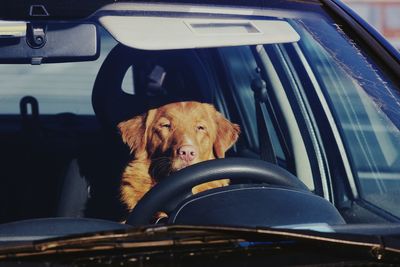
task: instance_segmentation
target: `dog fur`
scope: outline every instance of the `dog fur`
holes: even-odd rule
[[[123,172],[121,184],[121,200],[129,210],[133,209],[139,200],[159,181],[167,177],[170,173],[199,162],[224,157],[227,150],[237,141],[240,131],[239,125],[230,122],[210,104],[195,102],[177,102],[154,109],[149,110],[146,114],[141,115],[120,123],[118,126],[124,143],[128,145],[134,157]],[[223,179],[202,184],[193,188],[192,193],[198,193],[209,189],[229,185],[229,179]]]

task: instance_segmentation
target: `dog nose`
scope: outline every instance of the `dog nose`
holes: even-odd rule
[[[196,158],[197,154],[196,149],[191,145],[183,145],[185,146],[181,146],[177,151],[177,153],[181,159],[187,162],[191,162],[192,161]]]

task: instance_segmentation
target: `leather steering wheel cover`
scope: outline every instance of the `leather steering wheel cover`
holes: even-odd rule
[[[292,188],[303,191],[309,191],[307,187],[296,177],[284,169],[274,164],[259,160],[244,158],[229,158],[225,159],[219,159],[202,162],[185,168],[171,175],[158,183],[142,198],[128,216],[126,223],[134,226],[147,225],[157,211],[162,211],[165,206],[178,195],[184,194],[189,189],[199,184],[214,180],[229,178],[231,181],[237,179],[248,178],[255,182]]]

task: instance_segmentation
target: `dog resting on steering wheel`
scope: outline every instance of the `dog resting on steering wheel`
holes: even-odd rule
[[[129,210],[133,209],[139,200],[159,181],[166,178],[170,174],[195,163],[218,158],[224,158],[226,151],[237,141],[240,131],[239,125],[230,122],[210,104],[195,102],[177,102],[153,109],[144,114],[118,124],[123,142],[128,145],[134,157],[123,172],[121,184],[121,200]],[[192,193],[195,194],[210,189],[229,185],[229,179],[222,179],[201,184],[192,188]]]

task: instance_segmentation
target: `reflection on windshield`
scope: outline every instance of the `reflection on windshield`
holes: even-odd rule
[[[72,112],[76,114],[86,115],[90,115],[94,114],[91,102],[91,94],[94,81],[101,64],[108,53],[115,45],[116,41],[104,31],[101,31],[102,39],[100,58],[95,61],[71,63],[51,64],[46,64],[35,66],[20,64],[4,64],[0,65],[0,80],[2,81],[0,85],[0,114],[20,114],[19,103],[24,96],[33,96],[39,101],[39,110],[40,114],[55,114],[65,112]]]
[[[307,55],[312,63],[324,93],[334,112],[335,119],[347,147],[347,152],[351,158],[353,171],[358,180],[361,196],[375,205],[382,207],[400,217],[400,211],[397,207],[400,200],[397,190],[400,184],[400,96],[397,89],[392,85],[390,81],[379,72],[379,68],[371,63],[369,59],[360,52],[351,41],[342,36],[337,35],[333,41],[334,34],[330,35],[331,28],[323,22],[318,30],[327,32],[316,42],[309,33],[303,30],[303,46]],[[354,55],[350,55],[341,51],[353,51]]]

